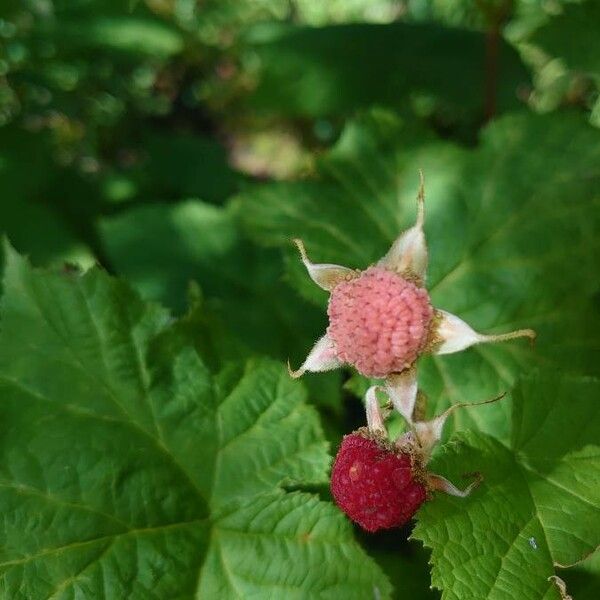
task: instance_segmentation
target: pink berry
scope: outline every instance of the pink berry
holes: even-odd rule
[[[327,332],[335,345],[337,357],[343,362],[351,364],[363,375],[371,377],[383,377],[395,372],[400,372],[412,364],[426,344],[433,312],[427,291],[384,267],[372,266],[351,281],[344,281],[335,286],[331,293],[328,310],[330,323]]]
[[[402,526],[412,517],[427,497],[427,490],[416,475],[415,464],[410,455],[376,441],[366,433],[358,431],[344,437],[333,466],[331,478],[331,490],[337,504],[349,517],[367,531],[374,532],[378,530]]]

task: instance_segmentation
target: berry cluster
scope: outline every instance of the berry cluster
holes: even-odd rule
[[[332,469],[331,488],[336,502],[349,517],[368,531],[401,526],[409,520],[432,492],[437,490],[461,497],[468,495],[479,479],[462,491],[444,478],[427,471],[426,466],[433,447],[439,440],[444,422],[456,405],[429,422],[415,419],[415,405],[418,391],[416,361],[423,353],[444,354],[457,352],[476,344],[508,340],[520,337],[535,338],[535,333],[529,329],[494,335],[479,334],[456,315],[432,307],[428,293],[424,287],[428,258],[424,232],[424,185],[421,177],[416,225],[400,235],[383,259],[361,272],[337,265],[311,263],[300,239],[296,241],[302,260],[314,282],[331,294],[328,308],[329,324],[325,335],[319,339],[299,369],[290,371],[291,377],[298,377],[307,371],[325,371],[345,365],[353,366],[361,375],[383,379],[383,383],[369,388],[365,397],[367,426],[345,437],[339,449]],[[386,393],[392,406],[406,419],[408,431],[393,441],[388,438],[385,421],[377,396],[378,390]]]

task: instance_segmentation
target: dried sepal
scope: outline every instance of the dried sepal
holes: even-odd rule
[[[384,417],[377,396],[377,392],[380,388],[380,386],[371,386],[367,391],[365,396],[366,414],[368,428],[370,432],[378,436],[387,437],[387,431],[384,422]]]
[[[419,170],[420,182],[417,200],[417,217],[415,225],[400,235],[395,241],[385,256],[379,261],[379,265],[394,271],[399,274],[417,278],[421,284],[425,281],[428,262],[428,255],[427,246],[423,229],[424,223],[424,200],[425,196],[423,172]]]
[[[292,378],[299,378],[306,372],[322,372],[332,370],[343,365],[337,357],[334,345],[331,339],[326,334],[316,342],[308,356],[300,367],[294,371],[288,362],[288,372]]]
[[[299,251],[302,261],[306,268],[312,280],[323,289],[327,291],[332,291],[335,286],[342,281],[351,279],[357,275],[356,271],[349,268],[333,264],[317,264],[310,261],[306,252],[303,242],[299,239],[294,239],[293,241]]]
[[[426,479],[427,487],[432,491],[440,491],[450,495],[462,498],[469,496],[472,491],[483,481],[483,476],[479,473],[473,473],[469,475],[475,478],[466,488],[462,490],[457,487],[447,479],[439,475],[431,473],[427,473]]]
[[[522,329],[502,334],[492,335],[478,333],[464,321],[455,315],[443,310],[437,309],[434,321],[433,341],[431,352],[438,355],[447,354],[458,352],[480,343],[490,343],[506,341],[518,338],[526,337],[534,340],[537,334],[531,329]]]
[[[573,600],[572,596],[568,594],[566,583],[561,578],[556,575],[551,575],[553,576],[548,577],[548,581],[553,583],[557,588],[560,594],[561,600]]]
[[[385,390],[394,407],[404,418],[409,424],[412,423],[418,388],[416,367],[414,366],[399,373],[395,373],[387,377],[385,383]]]
[[[474,403],[461,403],[453,405],[441,414],[428,421],[420,421],[413,423],[413,429],[416,435],[424,461],[427,462],[433,448],[440,441],[445,423],[451,413],[460,408],[483,406],[484,405],[494,403],[505,397],[506,393],[503,393],[493,398],[482,402]]]

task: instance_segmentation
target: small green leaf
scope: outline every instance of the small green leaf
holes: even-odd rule
[[[95,48],[106,51],[110,50],[126,53],[132,55],[149,56],[155,58],[164,59],[181,52],[184,46],[181,34],[174,28],[157,19],[119,15],[118,17],[107,16],[76,19],[63,18],[57,28],[47,30],[45,34],[58,40],[69,43],[72,52],[76,47],[89,51]]]
[[[305,493],[285,493],[282,486],[320,485],[326,481],[329,459],[316,412],[305,404],[304,388],[289,378],[283,366],[266,360],[231,366],[212,376],[191,347],[164,343],[170,319],[165,310],[146,304],[126,286],[96,268],[82,275],[37,272],[8,247],[1,312],[0,359],[0,505],[5,523],[0,534],[0,595],[17,600],[85,598],[218,598],[277,597],[284,589],[287,597],[368,597],[377,589],[383,598],[389,598],[390,587],[383,574],[352,539],[350,525],[333,506]]]
[[[511,441],[508,447],[488,436],[472,433],[460,434],[445,446],[429,468],[457,482],[463,472],[480,471],[484,477],[484,483],[467,500],[438,495],[421,509],[413,536],[432,548],[432,581],[443,593],[443,599],[492,599],[508,597],[531,598],[559,598],[558,591],[549,580],[556,566],[568,566],[577,563],[593,552],[600,542],[600,463],[597,433],[600,429],[600,408],[597,401],[600,385],[598,379],[542,373],[526,376],[515,389]]]

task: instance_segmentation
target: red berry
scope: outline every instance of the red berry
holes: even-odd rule
[[[378,530],[402,526],[412,517],[427,497],[427,490],[416,474],[415,466],[410,455],[371,438],[367,432],[358,431],[344,437],[339,449],[333,466],[331,480],[331,490],[337,504],[349,517],[367,531],[374,532]]]

